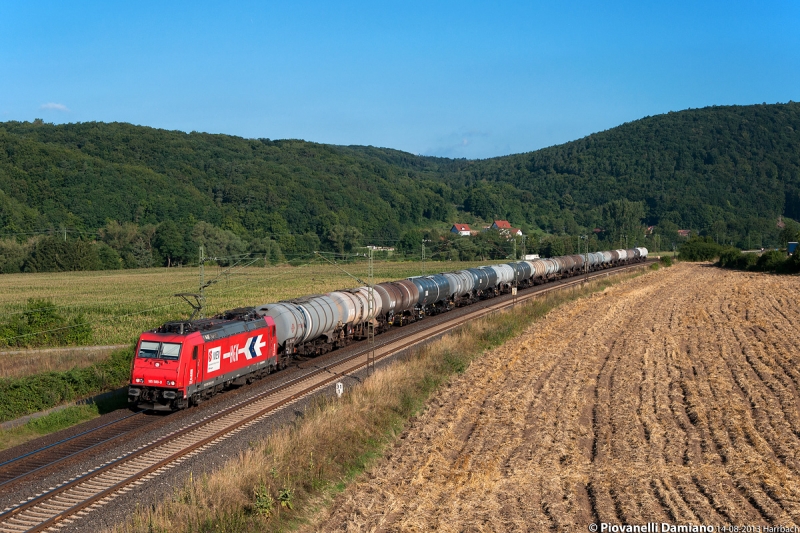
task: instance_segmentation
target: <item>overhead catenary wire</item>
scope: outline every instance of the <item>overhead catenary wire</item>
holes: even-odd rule
[[[67,330],[79,327],[96,325],[146,313],[181,305],[180,300],[148,308],[111,316],[89,322],[85,322],[18,335],[2,338],[6,343],[16,340],[44,334]],[[335,266],[337,264],[329,260],[325,255],[350,259],[365,260],[362,256],[355,254],[346,254],[334,252],[314,252],[299,255],[295,258],[314,258],[314,261],[294,266],[298,267],[314,265],[318,259],[324,259]],[[287,271],[271,276],[259,277],[247,283],[231,286],[210,295],[217,298],[223,295],[264,282],[273,280],[292,273]],[[247,265],[234,265],[235,268],[242,269],[263,258],[259,254]],[[365,286],[369,285],[362,280],[339,268],[349,276]],[[441,249],[452,244],[448,242],[438,244],[434,249]],[[40,309],[60,309],[78,306],[56,306]],[[236,257],[250,257],[255,254],[243,254]],[[212,288],[218,288],[220,285],[214,284]],[[163,298],[172,298],[166,294]],[[156,295],[157,300],[162,298]],[[16,312],[7,314],[19,314]],[[186,283],[181,280],[181,284]]]
[[[83,322],[75,324],[13,336],[5,337],[1,340],[7,342],[34,336],[72,329],[77,327],[92,326],[117,320],[128,317],[177,306],[183,303],[179,301],[175,301],[170,303],[118,315],[108,317],[88,322]],[[228,292],[259,283],[280,277],[289,273],[285,272],[278,275],[265,278],[260,278],[250,283],[231,288],[223,292]]]

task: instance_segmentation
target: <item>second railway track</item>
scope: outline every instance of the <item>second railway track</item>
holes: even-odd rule
[[[349,357],[323,366],[317,365],[307,373],[218,412],[144,445],[14,506],[5,509],[0,515],[0,532],[12,532],[43,531],[71,518],[82,515],[140,484],[270,415],[274,411],[362,369],[373,361],[379,361],[433,337],[437,337],[466,323],[547,293],[582,284],[587,280],[601,278],[624,271],[643,268],[647,264],[638,264],[565,280],[546,286],[539,286],[522,292],[515,297],[507,297],[484,301],[463,314],[437,323],[404,337],[365,347]]]

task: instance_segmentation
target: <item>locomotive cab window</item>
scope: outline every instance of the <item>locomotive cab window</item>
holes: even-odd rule
[[[141,358],[157,358],[159,350],[160,343],[147,341],[142,341],[140,345],[138,356]]]
[[[138,357],[141,358],[158,358],[170,360],[177,360],[180,354],[181,344],[179,343],[161,343],[150,341],[142,341],[139,348]]]
[[[162,343],[161,348],[160,354],[161,358],[166,359],[177,360],[180,355],[181,344],[175,343]]]

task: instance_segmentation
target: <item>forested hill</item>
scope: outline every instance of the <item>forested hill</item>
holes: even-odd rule
[[[602,227],[601,237],[613,242],[624,234],[643,242],[643,225],[655,225],[669,240],[679,227],[742,243],[754,233],[766,242],[779,241],[778,217],[800,218],[800,103],[703,108],[644,118],[573,142],[524,154],[475,161],[422,157],[386,148],[330,146],[295,140],[244,139],[232,136],[168,131],[119,123],[46,124],[40,121],[0,123],[0,234],[23,243],[27,235],[50,229],[71,228],[71,236],[99,237],[120,253],[137,238],[146,249],[165,234],[189,236],[196,240],[239,239],[238,251],[279,242],[284,252],[302,252],[322,248],[341,250],[354,244],[392,244],[417,231],[458,222],[476,223],[502,217],[531,234],[582,234]],[[155,262],[188,254],[188,240],[171,252],[161,251]]]
[[[726,234],[734,239],[748,232],[773,233],[779,215],[800,219],[800,103],[717,107],[689,110],[644,118],[579,140],[529,153],[478,161],[458,162],[442,172],[443,179],[451,187],[482,191],[474,197],[491,199],[479,204],[478,214],[493,210],[513,188],[530,192],[533,199],[526,213],[531,222],[555,231],[563,224],[572,232],[575,224],[588,227],[605,223],[600,209],[617,198],[643,203],[647,225],[675,225],[682,228]],[[526,207],[521,205],[515,210],[525,212]]]

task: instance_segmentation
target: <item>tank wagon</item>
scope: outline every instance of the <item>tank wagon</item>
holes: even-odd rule
[[[132,367],[129,389],[129,403],[140,408],[159,410],[173,410],[195,405],[226,388],[247,383],[286,366],[292,358],[300,356],[317,356],[366,338],[371,327],[376,334],[458,307],[511,292],[513,288],[525,288],[584,273],[646,260],[647,248],[634,248],[492,265],[380,283],[370,287],[361,287],[228,311],[209,319],[167,323],[141,335]]]

